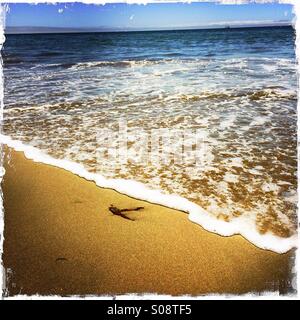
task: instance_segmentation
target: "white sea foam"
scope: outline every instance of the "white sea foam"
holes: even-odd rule
[[[282,238],[269,233],[263,234],[259,234],[254,223],[249,216],[242,216],[229,222],[219,220],[212,216],[205,210],[198,205],[182,197],[175,195],[164,194],[162,191],[150,189],[143,184],[137,181],[121,179],[107,179],[101,175],[89,172],[85,169],[83,165],[67,160],[60,159],[56,159],[44,153],[40,150],[34,147],[26,145],[19,141],[15,140],[8,136],[0,135],[0,142],[18,151],[22,151],[28,159],[31,159],[36,162],[40,162],[67,170],[79,176],[96,183],[99,187],[110,188],[132,197],[153,203],[162,205],[189,213],[189,220],[201,226],[208,231],[216,233],[225,236],[230,236],[236,234],[240,234],[258,247],[280,253],[284,253],[292,248],[297,246],[297,234],[287,238]],[[234,165],[240,164],[237,158]]]

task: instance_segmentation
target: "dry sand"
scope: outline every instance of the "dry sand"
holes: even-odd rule
[[[67,171],[26,159],[22,153],[6,149],[4,163],[6,171],[2,185],[5,212],[4,249],[3,259],[6,270],[8,295],[24,294],[95,295],[133,293],[153,293],[177,295],[187,294],[196,295],[211,293],[234,293],[261,292],[265,290],[277,290],[281,293],[285,293],[291,289],[290,278],[294,252],[280,255],[272,252],[259,249],[240,236],[224,237],[208,232],[199,226],[189,221],[187,214],[134,199],[111,190],[97,187],[94,183],[85,180]],[[136,221],[127,220],[109,212],[110,203],[122,208],[145,206],[144,210],[127,214]]]

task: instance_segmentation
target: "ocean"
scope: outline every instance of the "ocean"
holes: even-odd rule
[[[224,235],[239,233],[261,248],[284,252],[295,245],[297,222],[297,71],[295,51],[295,30],[291,27],[260,27],[254,28],[129,32],[7,35],[2,54],[5,86],[4,95],[4,118],[2,134],[36,148],[55,159],[65,159],[82,165],[87,172],[112,180],[116,189],[124,193],[189,212],[189,219],[211,231]],[[126,128],[126,148],[120,149],[124,136],[119,133]],[[157,144],[156,153],[151,151],[155,140]],[[196,132],[199,144],[193,141]],[[183,141],[190,143],[186,150]]]

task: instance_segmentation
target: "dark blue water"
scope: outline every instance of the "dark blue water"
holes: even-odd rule
[[[272,57],[292,59],[295,57],[294,47],[295,33],[292,27],[267,27],[263,28],[250,28],[228,29],[170,31],[140,32],[133,32],[62,34],[8,35],[3,52],[4,58],[7,63],[12,63],[22,62],[31,64],[42,63],[47,64],[51,61],[53,63],[74,63],[105,60],[111,61],[128,60],[149,60],[170,59],[174,58],[187,59],[211,57],[220,58],[253,56],[251,57]]]

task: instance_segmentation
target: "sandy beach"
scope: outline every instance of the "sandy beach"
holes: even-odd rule
[[[224,237],[208,232],[188,220],[188,214],[134,199],[111,190],[100,188],[94,184],[64,170],[26,159],[22,153],[5,148],[4,166],[6,171],[2,184],[5,223],[3,260],[7,278],[7,296],[20,294],[61,295],[112,295],[130,293],[153,293],[175,295],[198,295],[212,293],[225,293],[240,294],[252,292],[276,291],[283,294],[291,291],[290,279],[294,253],[278,254],[258,248],[240,236]],[[121,208],[144,207],[144,210],[128,213],[132,221],[113,215],[108,209],[111,204]]]

